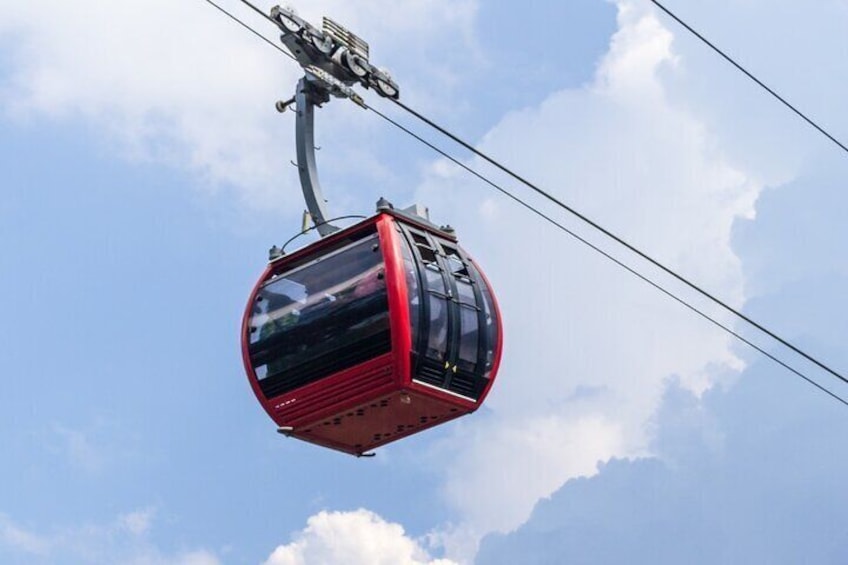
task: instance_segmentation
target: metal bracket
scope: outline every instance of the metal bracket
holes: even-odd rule
[[[326,222],[329,218],[326,208],[326,204],[318,177],[315,153],[314,128],[314,107],[329,100],[329,93],[318,85],[317,88],[307,75],[298,82],[297,91],[295,96],[296,104],[296,142],[298,169],[302,190],[307,207],[318,232],[323,237],[335,232],[340,228]]]
[[[329,18],[324,17],[322,29],[318,29],[297,15],[292,9],[276,6],[271,9],[270,16],[282,32],[281,41],[291,52],[301,66],[309,72],[311,66],[318,69],[349,87],[357,82],[365,88],[372,88],[381,96],[395,99],[399,98],[399,88],[386,70],[373,66],[369,61],[369,48],[366,42]]]
[[[329,18],[324,18],[323,29],[319,30],[295,14],[292,9],[275,6],[270,13],[270,17],[278,26],[282,33],[280,40],[292,54],[305,71],[305,75],[298,83],[294,101],[296,108],[296,135],[297,165],[302,189],[308,210],[320,236],[324,237],[340,229],[327,222],[329,218],[323,193],[318,177],[315,154],[316,148],[314,138],[314,110],[334,97],[349,99],[363,108],[367,107],[362,97],[353,90],[353,85],[358,84],[366,88],[372,88],[381,96],[398,99],[399,89],[386,71],[372,66],[368,60],[369,50],[367,43]],[[277,110],[282,112],[289,108],[292,100],[277,102]]]

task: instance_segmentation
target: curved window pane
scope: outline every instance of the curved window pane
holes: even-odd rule
[[[252,362],[263,391],[269,397],[275,396],[370,359],[390,350],[388,305],[382,258],[375,235],[273,278],[259,291],[250,324],[252,329],[250,350]]]
[[[476,367],[477,363],[479,344],[478,312],[476,308],[464,306],[460,306],[460,320],[461,328],[459,350],[459,368],[470,371],[474,371]]]
[[[424,270],[428,290],[436,292],[441,294],[445,294],[445,283],[440,270],[438,267],[431,266],[427,266]]]
[[[426,356],[442,362],[446,358],[448,326],[448,303],[446,299],[446,288],[442,273],[437,265],[428,265],[423,269],[428,293],[429,309],[429,324]]]
[[[445,260],[451,273],[452,273],[456,276],[460,276],[466,278],[470,277],[467,268],[467,267],[458,250],[455,248],[442,243],[441,247],[444,253]]]
[[[430,319],[428,341],[426,356],[439,360],[444,360],[447,343],[447,331],[448,323],[447,302],[443,297],[433,294],[429,294],[429,301]]]
[[[456,279],[456,284],[460,303],[468,306],[475,307],[476,300],[473,287],[471,284],[460,279]]]
[[[417,271],[410,247],[403,233],[398,230],[404,264],[404,270],[407,288],[413,349],[415,349],[419,333],[421,302]]]

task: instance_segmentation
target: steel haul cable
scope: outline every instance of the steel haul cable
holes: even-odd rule
[[[624,269],[656,289],[744,343],[844,405],[848,406],[848,401],[813,380],[801,372],[720,322],[675,294],[610,254],[546,214],[537,208],[527,203],[451,155],[424,139],[407,128],[376,109],[369,107],[370,110],[394,126],[441,155],[522,206]]]
[[[844,151],[848,153],[848,147],[841,142],[805,114],[768,86],[710,41],[657,0],[649,0],[661,10],[670,17],[704,43],[719,55],[789,109],[822,134]]]
[[[726,310],[789,349],[848,385],[848,378],[802,350],[793,344],[702,288],[693,282],[679,274],[622,238],[536,185],[463,140],[451,132],[398,100],[392,101],[409,113],[500,170],[580,220],[687,286],[712,302]]]
[[[487,162],[625,248],[646,261],[777,342],[843,382],[848,384],[848,378],[801,349],[672,270],[615,234],[476,148],[448,130],[398,100],[390,99],[400,108]],[[636,276],[759,352],[838,401],[848,406],[847,401],[757,345],[637,271],[564,226],[471,168],[369,105],[366,108],[502,193]],[[294,60],[293,56],[211,0],[204,0],[273,47]],[[272,19],[247,0],[240,1],[273,23]]]
[[[295,61],[297,59],[287,51],[254,29],[212,0],[204,0],[209,4],[233,21],[284,55]],[[246,4],[265,17],[270,20],[270,18],[264,14],[254,6],[248,2],[241,0]]]

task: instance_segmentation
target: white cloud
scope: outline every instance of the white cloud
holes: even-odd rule
[[[56,457],[56,463],[75,471],[94,476],[100,475],[119,464],[128,463],[137,457],[133,445],[134,437],[132,433],[123,431],[121,423],[100,418],[95,418],[84,425],[54,422],[47,428],[35,434],[35,444],[41,446]]]
[[[843,110],[845,85],[848,81],[848,70],[841,55],[847,46],[844,31],[848,16],[845,0],[827,0],[816,5],[814,9],[786,0],[753,0],[745,2],[730,2],[711,6],[696,0],[683,0],[675,9],[686,19],[747,69],[844,142],[848,125],[848,117]],[[736,151],[736,157],[754,162],[766,161],[771,169],[781,165],[773,160],[776,151],[780,157],[798,162],[801,153],[809,164],[810,152],[838,152],[838,148],[695,38],[666,18],[677,34],[676,49],[685,54],[690,66],[686,87],[680,94],[680,102],[708,111],[727,132],[726,143]],[[753,26],[752,21],[761,21],[762,25]]]
[[[105,524],[85,524],[56,530],[49,533],[35,532],[16,523],[9,517],[0,512],[0,557],[8,556],[13,562],[86,563],[121,563],[129,565],[217,565],[221,562],[214,553],[205,549],[180,550],[173,552],[163,551],[147,538],[152,525],[155,512],[149,508],[120,515],[114,520]]]
[[[272,102],[290,96],[301,73],[299,67],[203,1],[173,2],[162,0],[59,3],[37,0],[6,5],[0,27],[0,43],[5,49],[8,75],[0,78],[0,112],[12,119],[84,124],[100,138],[108,140],[118,152],[136,159],[152,160],[188,170],[201,178],[203,184],[236,187],[238,197],[252,209],[299,202],[299,191],[280,188],[298,186],[295,171],[288,163],[293,156],[293,119],[276,115]],[[412,1],[401,5],[384,1],[359,4],[332,1],[309,3],[305,16],[320,25],[320,15],[329,14],[365,37],[379,41],[371,56],[377,64],[394,64],[395,73],[403,72],[405,63],[416,70],[404,85],[414,90],[416,81],[438,76],[443,70],[431,60],[424,66],[414,61],[430,51],[414,47],[429,44],[431,49],[468,42],[476,2]],[[351,123],[363,124],[362,112],[345,111],[326,116],[318,130],[340,140],[333,159],[343,169],[346,162],[359,163],[362,143],[371,143],[365,135],[360,143],[345,143]],[[272,25],[237,2],[223,0],[221,4],[273,40],[277,34]]]
[[[848,494],[842,486],[848,465],[842,439],[848,431],[845,407],[788,375],[776,374],[772,363],[764,359],[748,368],[734,388],[713,390],[699,398],[669,382],[658,416],[657,458],[608,462],[594,478],[573,480],[536,506],[530,519],[514,532],[485,538],[476,563],[694,563],[843,563],[848,547],[844,524],[848,518]],[[826,293],[843,307],[846,277],[829,276]],[[813,335],[845,337],[844,324],[837,322],[819,325]],[[840,343],[828,351],[837,362],[847,360]],[[790,309],[801,313],[818,300],[808,297]],[[773,309],[781,310],[788,296],[772,296]]]
[[[80,468],[89,473],[99,473],[104,467],[106,459],[102,451],[93,445],[89,437],[85,432],[67,427],[56,423],[53,427],[53,432],[59,441],[58,448],[73,466]]]
[[[18,118],[82,121],[107,138],[118,142],[118,150],[141,159],[154,159],[201,173],[213,181],[235,184],[260,200],[278,168],[273,150],[279,148],[275,130],[262,122],[267,120],[266,105],[274,99],[277,79],[294,80],[293,70],[275,59],[272,51],[245,33],[235,33],[229,22],[200,2],[155,2],[140,2],[59,4],[39,1],[9,6],[0,29],[14,37],[12,72],[1,99],[8,112]]]
[[[450,555],[468,559],[473,553],[473,538],[491,530],[508,531],[523,523],[538,500],[549,495],[568,478],[595,473],[597,461],[648,454],[650,427],[666,379],[677,375],[688,389],[701,392],[722,375],[742,369],[726,334],[500,197],[480,204],[481,190],[463,174],[439,163],[419,193],[440,221],[450,213],[466,248],[479,260],[496,287],[505,319],[505,356],[498,382],[488,402],[492,414],[475,416],[456,425],[450,441],[434,450],[446,469],[445,495],[464,517],[455,531],[444,534]],[[672,35],[642,3],[619,1],[619,28],[593,82],[582,89],[561,91],[549,96],[540,106],[511,113],[486,135],[480,147],[656,258],[738,307],[745,299],[741,265],[730,245],[733,222],[751,216],[763,184],[756,174],[734,166],[721,151],[720,142],[697,115],[668,103],[665,84],[680,64],[672,49]],[[540,199],[528,198],[592,241],[603,241]],[[706,304],[665,277],[660,280],[702,307]],[[656,277],[656,270],[636,261],[639,270]],[[707,311],[724,321],[728,318],[707,305]],[[492,172],[512,188],[516,184]]]
[[[372,512],[362,509],[351,512],[321,512],[309,518],[306,528],[297,534],[291,543],[277,547],[264,565],[303,565],[333,563],[344,563],[348,565],[452,565],[450,560],[431,558],[419,543],[405,535],[403,527],[398,524],[387,522]]]
[[[727,337],[584,250],[500,198],[486,198],[440,162],[421,193],[438,220],[458,209],[451,221],[494,281],[506,316],[506,355],[499,382],[488,403],[492,411],[457,423],[454,440],[434,449],[447,473],[445,492],[463,517],[449,546],[469,548],[457,554],[471,555],[474,538],[492,529],[509,530],[521,523],[539,498],[548,495],[569,477],[594,473],[598,460],[646,453],[649,425],[666,377],[678,374],[689,390],[703,390],[723,371],[740,368]],[[281,198],[280,185],[297,185],[289,166],[291,124],[270,112],[270,102],[291,92],[299,73],[291,64],[201,2],[148,1],[53,3],[39,0],[6,5],[0,27],[11,73],[0,85],[0,107],[18,120],[83,121],[135,157],[163,161],[239,189],[241,198],[253,206],[300,201],[296,190]],[[725,156],[725,139],[719,140],[696,112],[670,103],[668,85],[694,78],[680,71],[670,32],[635,2],[620,1],[620,29],[592,85],[551,95],[542,105],[507,115],[486,137],[481,146],[664,261],[738,305],[746,296],[739,263],[729,244],[733,220],[753,215],[753,204],[769,171],[750,172]],[[457,42],[469,44],[476,2],[354,3],[335,1],[309,3],[303,14],[313,20],[327,12],[371,41],[377,63],[395,64],[424,40],[457,35],[443,50],[448,58]],[[427,562],[399,527],[362,512],[318,514],[323,520],[274,554],[293,559],[313,548],[333,545],[323,532],[356,530],[352,523]],[[416,98],[428,96],[423,76],[448,86],[458,78],[419,54],[406,69]],[[35,553],[51,549],[51,540],[0,520],[4,542]],[[122,517],[112,528],[141,538],[151,526],[143,512]],[[338,132],[355,123],[361,132],[369,127],[358,113],[338,112]],[[362,145],[353,143],[340,156],[361,168]],[[69,448],[84,457],[87,444],[67,434]],[[216,560],[211,553],[180,554],[172,559]],[[151,549],[146,562],[166,562],[159,552]],[[374,177],[381,174],[380,164],[372,161]]]
[[[141,536],[146,534],[150,529],[155,513],[155,509],[150,508],[139,510],[118,516],[118,522],[121,527],[134,536]]]
[[[46,555],[50,549],[50,541],[39,535],[27,530],[16,524],[6,515],[0,513],[0,545],[27,554],[38,556]]]

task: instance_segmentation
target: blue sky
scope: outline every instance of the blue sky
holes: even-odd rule
[[[350,103],[334,102],[318,114],[321,178],[334,213],[369,213],[377,197],[427,204],[435,220],[456,226],[464,245],[486,269],[504,310],[507,342],[501,374],[485,407],[470,417],[382,449],[374,460],[360,460],[278,437],[243,376],[237,338],[242,308],[271,246],[297,231],[302,207],[295,171],[292,116],[274,113],[273,101],[290,96],[300,72],[292,63],[199,1],[4,3],[0,11],[0,242],[0,360],[5,386],[0,402],[0,561],[7,563],[327,563],[471,563],[621,562],[677,562],[696,553],[704,563],[750,561],[840,563],[848,552],[848,511],[840,487],[848,457],[842,444],[848,415],[842,406],[737,343]],[[313,23],[327,13],[370,41],[373,61],[392,69],[403,99],[837,368],[847,367],[845,218],[847,157],[641,0],[491,5],[473,0],[394,3],[327,0],[296,7]],[[842,139],[848,138],[845,0],[824,0],[802,9],[789,0],[704,3],[682,0],[668,4]],[[273,30],[234,0],[222,3],[273,38]],[[546,207],[569,226],[604,244],[569,219]]]

